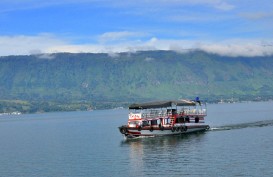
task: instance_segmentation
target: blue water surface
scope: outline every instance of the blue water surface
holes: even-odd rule
[[[117,127],[127,122],[127,110],[111,110],[84,112],[49,113],[41,114],[34,114],[14,116],[0,116],[0,176],[7,177],[31,177],[44,176],[48,177],[105,176],[273,176],[273,135],[273,102],[254,102],[252,103],[217,104],[208,105],[208,115],[206,121],[211,127],[211,131],[180,136],[173,136],[137,139],[128,141],[124,140]]]

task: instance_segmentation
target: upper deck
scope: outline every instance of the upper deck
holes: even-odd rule
[[[129,119],[139,120],[144,119],[167,118],[165,117],[192,116],[198,116],[203,117],[207,115],[207,111],[205,103],[203,106],[201,103],[196,104],[196,102],[190,101],[182,100],[180,101],[167,101],[155,102],[140,104],[134,104],[129,107],[130,111],[129,115]]]

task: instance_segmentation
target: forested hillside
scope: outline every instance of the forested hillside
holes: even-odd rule
[[[79,54],[59,53],[47,55],[14,56],[0,57],[0,112],[6,112],[16,110],[24,112],[32,112],[49,111],[99,109],[126,106],[130,103],[135,102],[168,99],[188,98],[193,99],[198,96],[209,101],[217,101],[221,99],[247,100],[264,99],[268,99],[272,98],[273,88],[273,56],[261,57],[225,57],[207,53],[200,51],[195,51],[184,53],[179,53],[171,51],[142,51],[144,52],[112,54],[97,54],[83,53]]]

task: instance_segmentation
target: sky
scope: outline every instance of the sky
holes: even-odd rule
[[[17,55],[24,55],[62,52],[81,53],[79,52],[104,53],[133,52],[144,50],[174,50],[179,52],[183,52],[196,49],[225,56],[264,56],[273,55],[273,0],[57,0],[0,0],[0,56]]]

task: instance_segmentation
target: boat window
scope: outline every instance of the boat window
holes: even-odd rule
[[[185,118],[181,117],[177,119],[177,123],[184,123],[184,119]]]
[[[165,124],[170,124],[170,119],[168,118],[167,117],[164,121]]]
[[[171,111],[173,111],[171,109],[167,109],[167,114],[168,116],[171,115]]]
[[[157,125],[157,120],[151,120],[151,125]]]
[[[131,127],[136,127],[137,126],[135,121],[130,121],[132,122],[128,122],[130,128]]]
[[[141,123],[138,121],[131,121],[130,120],[129,125],[134,125],[132,126],[136,125],[139,125]]]
[[[149,122],[147,121],[142,121],[142,125],[145,126],[149,126]]]

